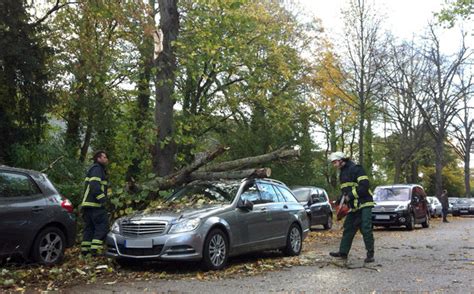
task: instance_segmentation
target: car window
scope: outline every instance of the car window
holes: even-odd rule
[[[291,192],[287,189],[281,186],[277,186],[276,188],[280,191],[285,199],[286,202],[298,202]]]
[[[374,200],[377,201],[405,201],[410,199],[410,190],[409,188],[401,187],[393,187],[387,188],[377,187],[374,192]]]
[[[309,198],[310,192],[311,190],[307,188],[296,188],[298,189],[294,189],[293,192],[295,196],[299,202],[307,202]],[[287,201],[286,198],[285,201]]]
[[[271,184],[263,183],[258,183],[257,185],[260,192],[261,200],[262,198],[262,203],[279,202],[279,200]]]
[[[240,198],[242,202],[246,200],[247,200],[255,204],[262,203],[259,192],[255,183],[253,183],[244,188],[244,190],[241,195]]]
[[[22,174],[5,172],[0,172],[0,197],[16,197],[31,196],[41,194],[41,192],[35,183],[27,176]]]

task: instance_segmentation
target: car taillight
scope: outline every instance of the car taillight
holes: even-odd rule
[[[61,202],[61,207],[63,208],[70,213],[73,213],[73,210],[74,208],[72,204],[68,199],[64,198],[63,199]]]

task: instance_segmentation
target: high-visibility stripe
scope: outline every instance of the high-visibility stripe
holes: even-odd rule
[[[359,182],[363,180],[369,180],[368,176],[364,175],[366,176],[361,176],[357,178],[357,182]]]
[[[92,242],[90,241],[82,241],[81,244],[81,246],[88,246],[92,244]]]
[[[357,210],[358,206],[358,203],[359,205],[358,200],[359,196],[357,192],[356,187],[353,187],[352,189],[352,193],[354,197],[354,199],[353,204],[354,202],[354,206]]]
[[[85,203],[87,199],[88,194],[89,194],[90,187],[88,184],[86,190],[84,193],[83,202],[81,203]]]
[[[347,182],[342,184],[341,184],[340,188],[342,189],[347,187],[351,187],[358,186],[358,184],[354,182]]]
[[[93,239],[92,242],[92,244],[103,244],[103,241],[98,239]]]
[[[88,202],[84,202],[80,205],[82,206],[97,207],[101,207],[101,204],[100,203]]]
[[[359,208],[360,209],[366,207],[371,207],[375,206],[375,203],[373,202],[365,202],[367,203],[363,203]]]
[[[106,196],[104,194],[100,194],[96,196],[97,201],[98,200],[103,198]]]
[[[86,177],[85,180],[85,182],[95,181],[102,182],[102,179],[99,177]]]
[[[91,250],[101,250],[103,247],[103,245],[92,245],[91,248]]]

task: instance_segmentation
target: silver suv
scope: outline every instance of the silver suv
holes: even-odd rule
[[[298,203],[293,194],[282,182],[269,179],[245,179],[241,181],[198,182],[192,183],[177,191],[154,209],[118,219],[113,225],[107,237],[107,255],[116,258],[119,263],[126,264],[130,262],[150,259],[161,260],[200,260],[205,269],[217,270],[225,267],[229,257],[248,252],[275,249],[281,249],[288,255],[299,255],[302,248],[302,243],[309,230],[307,215],[302,205]]]

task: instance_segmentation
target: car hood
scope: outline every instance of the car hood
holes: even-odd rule
[[[404,201],[375,201],[377,207],[378,206],[393,206],[406,205],[410,203],[410,201],[408,200]]]
[[[222,211],[231,205],[217,204],[215,205],[210,205],[202,206],[198,208],[174,209],[163,209],[155,210],[151,212],[145,212],[143,211],[121,218],[121,222],[148,221],[162,221],[171,222],[182,219],[189,218],[201,218],[209,216]]]

